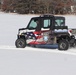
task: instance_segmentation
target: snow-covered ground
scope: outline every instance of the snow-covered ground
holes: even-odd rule
[[[27,47],[23,49],[19,48],[15,48],[15,45],[14,45],[17,35],[18,30],[19,28],[23,28],[26,27],[31,17],[36,16],[38,15],[21,15],[9,13],[8,15],[8,13],[4,13],[0,12],[0,75],[76,75],[76,48],[71,48],[67,51],[59,51],[56,49],[46,49]],[[76,28],[76,16],[70,15],[70,17],[69,15],[65,16],[66,18],[66,25],[68,25],[70,29],[71,28]]]

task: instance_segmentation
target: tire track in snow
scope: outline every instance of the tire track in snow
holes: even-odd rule
[[[71,48],[66,51],[60,51],[57,49],[51,49],[39,48],[28,47],[24,48],[17,48],[14,46],[0,46],[0,50],[15,50],[20,51],[18,50],[25,51],[30,51],[41,52],[45,52],[54,53],[65,54],[72,55],[76,55],[76,48]]]

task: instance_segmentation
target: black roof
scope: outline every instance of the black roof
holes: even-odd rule
[[[45,15],[40,15],[40,17],[54,17],[54,15],[50,14],[43,14]]]
[[[40,17],[50,17],[61,18],[66,18],[62,16],[58,16],[50,14],[43,14],[45,15],[40,15]]]
[[[64,19],[66,18],[62,16],[58,16],[49,14],[43,14],[45,15],[41,15],[38,17],[34,17],[31,19],[36,18],[41,18],[52,17],[56,19],[59,18],[64,18]]]

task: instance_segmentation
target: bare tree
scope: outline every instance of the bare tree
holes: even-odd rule
[[[28,13],[38,13],[36,14],[41,13],[47,13],[56,14],[60,14],[69,13],[71,11],[71,7],[70,9],[71,5],[73,5],[73,0],[0,0],[3,1],[2,6],[3,11],[9,11],[14,12],[14,11],[18,13],[25,13],[23,14]]]

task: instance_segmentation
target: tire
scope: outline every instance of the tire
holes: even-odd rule
[[[68,41],[64,40],[61,40],[58,45],[58,50],[68,50],[69,46],[69,45]]]
[[[75,49],[76,47],[76,38],[73,46]]]
[[[15,46],[18,48],[25,48],[26,46],[26,40],[22,39],[17,39],[15,43]]]

